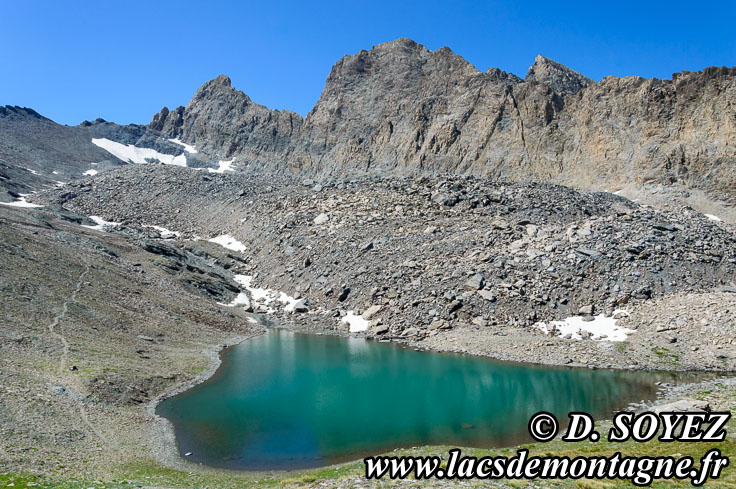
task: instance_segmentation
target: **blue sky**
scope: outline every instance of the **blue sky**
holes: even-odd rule
[[[525,1],[320,2],[128,1],[66,1],[0,0],[0,104],[28,106],[61,123],[72,124],[99,117],[121,123],[147,123],[162,106],[176,107],[187,103],[198,86],[219,74],[229,74],[235,86],[260,104],[306,114],[318,99],[331,66],[341,57],[399,37],[408,37],[434,50],[446,45],[482,70],[495,66],[523,77],[536,54],[543,54],[597,80],[607,75],[636,75],[669,78],[676,70],[697,70],[714,65],[736,66],[736,2],[601,2]]]

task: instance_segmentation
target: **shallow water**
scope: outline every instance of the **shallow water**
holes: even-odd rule
[[[414,351],[397,345],[351,338],[299,334],[271,329],[267,334],[223,351],[221,367],[210,380],[161,403],[156,412],[173,422],[180,454],[191,453],[190,460],[218,467],[255,470],[306,468],[331,464],[389,451],[395,448],[434,444],[483,447],[507,446],[530,441],[526,426],[531,415],[542,410],[554,413],[562,422],[570,411],[587,411],[599,419],[611,418],[611,413],[631,402],[656,398],[656,381],[675,381],[679,374],[547,367],[501,362],[472,356]]]

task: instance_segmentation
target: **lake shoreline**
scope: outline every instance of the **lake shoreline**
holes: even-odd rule
[[[268,329],[281,329],[295,333],[320,335],[346,338],[350,336],[364,338],[366,336],[326,329],[318,330],[289,326],[279,321],[275,327],[271,316],[253,314],[259,326],[263,328],[259,333],[252,335],[237,335],[202,351],[209,359],[209,367],[196,378],[188,382],[175,385],[145,405],[146,413],[152,416],[153,429],[150,437],[153,442],[152,449],[156,462],[166,467],[178,470],[195,471],[199,473],[241,475],[257,476],[263,474],[298,474],[343,466],[359,461],[347,461],[321,467],[300,469],[256,470],[220,468],[189,461],[180,455],[172,423],[167,419],[155,413],[157,407],[162,401],[210,380],[222,365],[222,354],[225,349],[236,346],[245,341],[254,339],[268,333]],[[512,360],[480,353],[423,347],[407,341],[392,341],[386,342],[398,347],[433,353],[463,354],[506,363],[535,366],[545,366],[563,368],[582,368],[599,369],[600,367],[585,365],[564,365]],[[673,384],[665,383],[657,388],[656,397],[646,402],[647,406],[653,406],[667,401],[678,400],[693,392],[701,390],[711,382],[719,380],[710,378],[701,381]],[[631,402],[628,406],[641,410],[646,405]],[[627,369],[614,367],[610,370],[627,370],[650,371],[646,368]],[[706,374],[715,372],[690,370],[682,372],[702,373]],[[722,380],[736,381],[736,377],[718,377]],[[379,341],[370,337],[366,340]],[[609,420],[599,420],[605,423]],[[512,445],[506,448],[518,446]]]
[[[675,359],[673,354],[642,356],[643,340],[640,335],[623,342],[614,342],[591,340],[574,340],[546,335],[536,329],[509,327],[501,334],[491,334],[480,328],[468,327],[439,331],[436,335],[425,338],[375,336],[369,332],[351,333],[339,321],[336,325],[333,318],[325,317],[315,325],[315,318],[313,314],[302,315],[280,311],[263,316],[279,323],[278,327],[297,332],[347,337],[351,336],[404,345],[409,348],[427,351],[463,354],[522,364],[601,369],[645,371],[701,372],[736,374],[736,370],[726,364],[712,365]]]
[[[195,378],[182,383],[175,384],[145,404],[144,409],[147,415],[151,416],[151,431],[149,435],[153,457],[157,462],[166,467],[182,470],[201,470],[204,466],[189,461],[180,455],[172,423],[167,419],[157,414],[156,409],[161,402],[205,382],[213,377],[222,364],[221,353],[226,349],[267,333],[266,327],[259,320],[259,325],[263,326],[263,330],[256,334],[250,335],[236,335],[228,338],[222,342],[204,349],[201,353],[208,359],[208,367]],[[208,466],[208,469],[218,470]]]

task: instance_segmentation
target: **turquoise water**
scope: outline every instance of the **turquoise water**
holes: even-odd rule
[[[423,352],[362,339],[299,334],[272,329],[268,333],[222,352],[223,364],[210,380],[161,403],[156,412],[172,421],[181,455],[192,452],[188,459],[217,467],[256,470],[307,468],[331,464],[389,451],[395,448],[435,444],[483,447],[509,446],[530,440],[526,428],[531,415],[542,410],[551,411],[562,421],[570,411],[586,411],[601,419],[609,418],[612,411],[627,406],[628,402],[656,397],[655,381],[673,381],[675,374],[544,367],[500,362],[471,356]]]

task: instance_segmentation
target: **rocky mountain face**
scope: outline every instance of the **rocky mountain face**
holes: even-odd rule
[[[119,160],[100,148],[93,145],[88,131],[80,131],[75,128],[60,125],[30,109],[13,106],[0,107],[0,201],[12,201],[19,195],[56,185],[57,181],[66,181],[81,177],[84,172],[98,165],[104,167],[121,164]]]
[[[222,75],[208,82],[199,88],[191,102],[185,107],[180,107],[170,112],[166,107],[156,116],[148,127],[172,138],[181,138],[196,146],[199,150],[213,155],[224,160],[237,156],[248,161],[272,164],[281,158],[295,134],[299,131],[303,122],[302,117],[294,112],[272,110],[252,102],[246,94],[231,87],[231,80],[226,76]]]
[[[627,184],[656,183],[702,189],[723,199],[734,199],[736,149],[736,68],[717,68],[675,74],[671,80],[607,77],[598,83],[544,56],[538,56],[524,80],[495,68],[483,73],[447,48],[432,51],[408,39],[399,39],[341,59],[332,69],[318,103],[304,119],[288,111],[274,111],[253,103],[247,96],[231,87],[229,78],[221,76],[201,87],[188,106],[157,113],[149,128],[228,158],[236,157],[236,168],[302,172],[314,175],[345,175],[357,172],[391,172],[395,174],[458,173],[502,179],[548,181],[584,188],[616,190]]]
[[[103,120],[85,121],[77,126],[61,125],[41,115],[32,109],[14,106],[0,107],[0,202],[14,201],[22,194],[29,194],[129,163],[127,159],[122,159],[92,142],[101,139],[112,141],[120,145],[154,149],[162,154],[178,155],[183,153],[182,147],[163,138],[158,133],[140,125],[120,125]],[[189,166],[202,166],[207,165],[195,156],[189,158]]]

